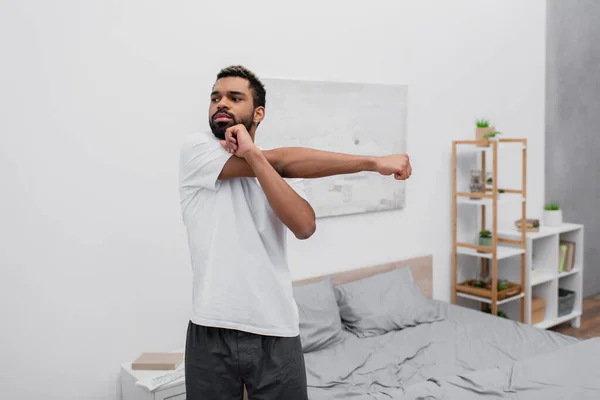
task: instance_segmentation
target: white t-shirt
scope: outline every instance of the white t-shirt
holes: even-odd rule
[[[233,329],[264,335],[291,337],[299,335],[297,306],[293,297],[292,284],[287,262],[286,241],[288,228],[280,221],[271,208],[258,180],[254,178],[237,178],[219,181],[218,177],[228,159],[234,156],[225,151],[212,133],[199,132],[188,136],[181,149],[180,168],[180,192],[183,220],[187,229],[193,274],[193,299],[192,322],[199,325]],[[305,198],[301,180],[286,180],[298,194]]]

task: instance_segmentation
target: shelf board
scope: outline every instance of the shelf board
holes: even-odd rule
[[[576,311],[564,316],[553,319],[549,319],[536,324],[534,326],[541,329],[547,329],[554,326],[558,325],[576,318],[581,316],[583,312],[579,311]]]
[[[459,298],[460,297],[477,301],[484,303],[490,304],[492,303],[491,299],[473,295],[457,291],[456,294]],[[520,293],[519,295],[516,295],[502,300],[497,302],[498,305],[500,305],[516,300],[520,299],[524,297],[524,293]]]
[[[531,286],[534,286],[549,282],[555,279],[555,274],[549,271],[545,271],[540,269],[541,270],[535,270],[535,272],[532,271],[531,276]]]
[[[493,199],[487,198],[475,199],[471,199],[467,197],[457,196],[457,204],[465,204],[478,205],[493,206]],[[502,198],[497,200],[497,204],[501,205],[502,204],[517,203],[521,203],[525,201],[524,198],[517,195],[511,195],[509,194]]]
[[[540,227],[538,232],[526,232],[526,237],[532,239],[537,239],[550,236],[568,232],[574,231],[583,227],[583,225],[577,224],[565,223],[562,225],[557,227],[553,227],[541,226]],[[515,228],[507,229],[498,229],[498,235],[501,236],[520,239],[522,233]]]
[[[497,248],[497,259],[502,259],[511,257],[523,254],[526,251],[520,248],[498,245]],[[460,254],[469,255],[481,258],[492,259],[492,253],[480,253],[476,250],[471,248],[463,247],[457,247],[457,253]]]
[[[582,270],[579,268],[575,268],[570,271],[564,272],[558,274],[559,279],[562,278],[573,275],[574,274],[578,273]]]
[[[474,144],[462,144],[457,147],[457,153],[469,153],[487,151],[492,151],[493,148],[491,144],[487,147],[479,147]],[[521,150],[527,148],[522,143],[518,142],[498,142],[498,151],[511,149],[514,150]]]

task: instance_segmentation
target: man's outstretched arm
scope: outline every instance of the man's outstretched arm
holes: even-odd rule
[[[270,150],[266,157],[272,160],[274,167],[283,177],[292,178],[319,178],[329,176],[356,173],[365,171],[379,173],[383,175],[395,175],[396,179],[407,179],[410,175],[411,169],[408,156],[404,154],[392,155],[380,157],[376,156],[363,156],[324,151],[307,148],[293,147]]]
[[[383,175],[394,175],[396,179],[404,180],[410,177],[412,170],[408,156],[404,154],[391,155],[382,157],[372,156],[361,156],[297,147],[290,147],[264,151],[263,155],[281,176],[287,178],[317,178],[329,176],[355,173],[364,171],[377,172]],[[223,169],[218,179],[228,179],[243,176],[255,176],[249,165],[242,159],[231,159]],[[231,127],[227,133],[227,140],[221,142],[222,146],[231,153],[236,152],[238,145],[234,132]]]

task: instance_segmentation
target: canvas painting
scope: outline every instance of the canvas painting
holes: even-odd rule
[[[406,123],[407,85],[394,85],[313,81],[286,79],[263,79],[267,93],[266,116],[255,139],[261,148],[268,149],[283,147],[305,147],[334,152],[368,156],[382,156],[406,152]],[[405,182],[396,180],[391,176],[383,176],[375,172],[361,172],[315,179],[306,179],[304,183],[309,200],[319,218],[405,208]]]

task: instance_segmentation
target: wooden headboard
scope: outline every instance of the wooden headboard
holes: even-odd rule
[[[403,267],[410,267],[415,280],[423,292],[427,297],[431,298],[433,293],[432,274],[432,255],[418,257],[405,260],[367,267],[326,275],[295,281],[293,285],[302,285],[322,280],[333,276],[333,284],[337,285],[363,279],[381,273],[386,272]]]

